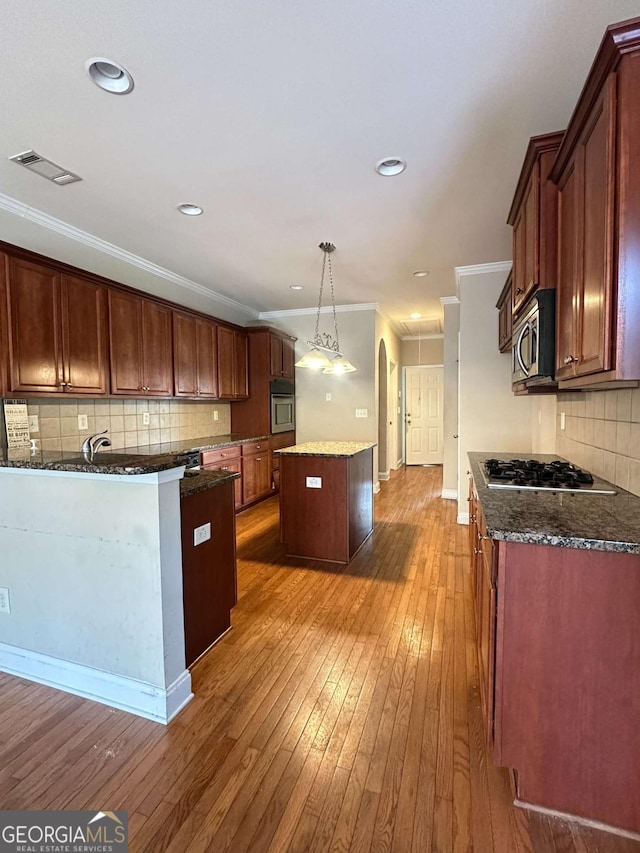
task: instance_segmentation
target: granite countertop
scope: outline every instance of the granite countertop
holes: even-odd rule
[[[361,452],[376,447],[375,443],[366,442],[344,441],[317,441],[313,442],[308,442],[273,451],[275,453],[285,455],[319,456],[328,457],[348,457],[353,456]]]
[[[491,458],[504,459],[520,458],[550,461],[561,457],[542,454],[509,454],[473,452],[468,454],[472,474],[487,527],[487,534],[497,540],[564,547],[640,554],[640,498],[616,486],[617,495],[597,495],[584,491],[576,494],[559,492],[488,489],[482,473],[484,460]]]
[[[101,449],[92,461],[87,461],[81,452],[72,451],[68,452],[38,450],[33,452],[29,449],[12,451],[0,450],[0,467],[26,469],[66,471],[91,473],[135,475],[153,473],[178,467],[184,464],[184,455],[193,452],[241,444],[245,442],[265,440],[270,436],[257,436],[235,433],[223,435],[198,438],[182,441],[134,447],[121,450]]]
[[[202,470],[198,471],[186,471],[184,476],[180,483],[180,497],[182,498],[223,484],[239,478],[241,474],[237,473],[224,471],[209,471]]]

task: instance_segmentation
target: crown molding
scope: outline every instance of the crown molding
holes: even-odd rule
[[[70,239],[129,264],[178,286],[196,293],[215,303],[222,304],[243,313],[252,319],[258,319],[259,312],[230,298],[211,290],[200,284],[110,243],[6,195],[0,193],[0,208],[20,217],[64,236]]]
[[[406,335],[402,336],[402,341],[419,340],[429,340],[444,339],[444,333],[433,333],[435,334],[413,335]]]
[[[314,315],[318,313],[318,307],[312,308],[290,309],[260,312],[258,316],[258,320],[265,320],[274,318],[307,315]],[[336,313],[340,313],[378,309],[378,303],[359,303],[361,304],[343,305],[336,305],[335,308]],[[320,308],[320,314],[330,314],[334,309],[330,306],[324,306]]]
[[[497,262],[456,267],[454,268],[456,284],[456,295],[459,301],[460,293],[460,282],[463,277],[502,272],[507,273],[512,269],[512,261],[504,261],[502,262]]]
[[[460,304],[460,300],[458,296],[447,296],[443,297],[440,297],[440,301],[441,305],[456,304]]]
[[[378,315],[389,325],[391,329],[399,339],[402,339],[402,330],[398,321],[397,321],[392,318],[385,312],[378,307],[377,310]]]

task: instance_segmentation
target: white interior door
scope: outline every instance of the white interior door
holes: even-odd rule
[[[406,419],[406,465],[430,464],[443,464],[443,388],[444,368],[440,366],[416,366],[405,368]]]

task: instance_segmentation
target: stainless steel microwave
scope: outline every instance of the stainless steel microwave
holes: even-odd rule
[[[512,383],[525,382],[532,385],[548,384],[554,382],[555,368],[555,341],[556,289],[546,289],[537,291],[530,300],[520,318],[514,321],[512,344]]]
[[[294,387],[293,383],[283,380],[273,380],[270,386],[271,410],[271,433],[274,434],[291,431],[295,430],[295,400]]]

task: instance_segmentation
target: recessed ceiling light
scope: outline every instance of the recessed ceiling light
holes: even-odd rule
[[[177,210],[183,214],[190,216],[197,216],[203,214],[203,208],[197,205],[189,203],[185,203],[178,205]]]
[[[413,312],[410,316],[411,319],[419,319],[422,317],[421,313]]]
[[[85,61],[85,67],[92,81],[99,87],[108,92],[116,94],[126,94],[132,91],[134,87],[134,82],[130,73],[122,66],[114,61],[103,58],[93,58]]]
[[[290,289],[297,291],[304,289],[304,286],[300,285],[292,285],[291,284]]]
[[[376,163],[375,169],[381,176],[394,176],[403,172],[407,166],[406,161],[396,157],[389,157],[381,160]]]
[[[418,270],[413,272],[413,276],[418,277],[425,277],[429,275],[429,271],[425,270]]]

